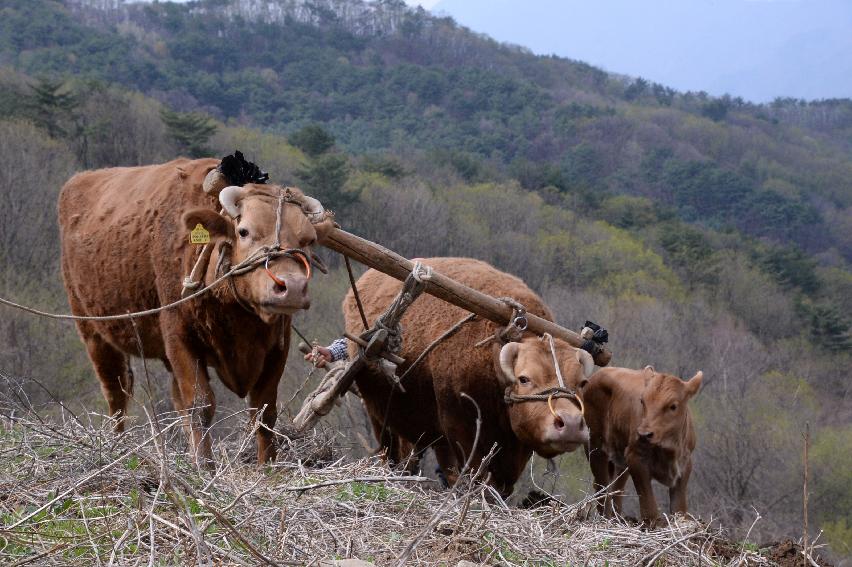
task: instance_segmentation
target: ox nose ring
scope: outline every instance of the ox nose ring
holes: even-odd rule
[[[299,258],[305,269],[307,279],[310,279],[312,275],[312,270],[310,262],[307,257],[307,254],[301,250],[287,250],[283,255],[294,258]],[[267,256],[264,264],[264,268],[268,276],[278,285],[286,289],[287,287],[286,282],[275,275],[269,267],[269,262],[272,257],[271,255]]]
[[[285,281],[278,277],[270,270],[268,266],[270,258],[271,257],[267,256],[264,267],[266,273],[276,284],[280,286],[286,290],[287,286]]]
[[[548,407],[550,411],[554,418],[559,419],[558,415],[555,411],[553,405],[552,406],[553,393],[552,393],[548,396],[547,403]]]

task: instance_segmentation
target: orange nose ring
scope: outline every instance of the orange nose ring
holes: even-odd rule
[[[551,413],[554,417],[555,418],[559,419],[559,417],[555,411],[552,404],[553,395],[552,392],[549,396],[547,401],[548,407]]]
[[[549,410],[554,417],[558,419],[558,415],[556,413],[552,404],[553,394],[551,393],[548,398],[547,402]],[[573,399],[577,401],[582,416],[584,417],[585,413],[584,408],[584,404],[581,398],[575,395]]]
[[[307,278],[310,279],[312,275],[312,271],[310,263],[305,253],[301,250],[297,250],[292,252],[288,251],[287,256],[298,258],[301,261],[305,268]],[[266,273],[276,284],[286,289],[287,286],[285,281],[275,275],[268,267],[270,257],[267,256],[264,267]]]

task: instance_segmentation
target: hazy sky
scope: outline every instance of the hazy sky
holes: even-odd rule
[[[444,13],[476,31],[486,33],[497,39],[525,46],[540,54],[555,54],[592,63],[613,72],[639,76],[683,90],[704,90],[713,94],[729,93],[752,100],[766,101],[780,95],[808,98],[852,97],[852,0],[439,0],[425,1],[436,14]]]

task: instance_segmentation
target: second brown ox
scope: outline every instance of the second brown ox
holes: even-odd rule
[[[364,370],[355,380],[379,441],[392,460],[401,460],[408,446],[418,453],[432,446],[439,464],[451,482],[469,457],[475,469],[495,442],[500,448],[489,464],[490,483],[503,494],[509,494],[533,452],[547,458],[576,449],[587,441],[588,435],[578,401],[566,398],[552,399],[552,413],[546,401],[507,404],[504,398],[507,390],[518,395],[533,394],[559,385],[548,341],[527,333],[519,343],[474,345],[499,330],[497,324],[478,318],[438,345],[402,382],[406,392],[394,391],[386,378],[374,370]],[[550,310],[521,280],[480,261],[466,258],[427,258],[421,262],[463,284],[496,297],[511,296],[533,313],[552,321]],[[402,319],[403,337],[402,356],[408,361],[398,369],[401,375],[427,346],[468,313],[425,293],[409,308]],[[401,289],[401,283],[375,270],[368,270],[357,282],[368,320],[374,323]],[[556,354],[567,389],[576,389],[595,367],[590,355],[556,339]],[[364,330],[351,290],[342,303],[348,332],[358,335]],[[465,393],[477,403],[483,417],[479,441],[474,447],[476,410],[461,394]]]
[[[600,506],[605,514],[622,513],[622,493],[629,475],[633,480],[639,499],[641,518],[648,523],[652,523],[660,516],[651,485],[653,479],[669,488],[670,512],[687,513],[687,489],[692,467],[692,455],[696,440],[688,402],[699,390],[703,377],[700,371],[687,382],[674,376],[657,372],[648,365],[644,370],[609,367],[597,371],[582,389],[590,435],[587,451],[596,490],[608,488],[610,493]]]

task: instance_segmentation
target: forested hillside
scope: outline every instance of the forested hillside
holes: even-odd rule
[[[588,317],[607,326],[618,366],[653,366],[683,376],[703,369],[706,384],[697,404],[699,444],[692,494],[695,511],[745,535],[758,510],[763,517],[749,536],[753,542],[801,533],[801,433],[808,421],[812,429],[811,517],[837,558],[852,555],[852,354],[852,100],[778,101],[769,105],[676,91],[638,79],[610,75],[580,62],[530,55],[393,0],[367,4],[354,0],[223,0],[125,5],[109,0],[7,0],[0,3],[0,205],[0,295],[59,312],[68,310],[59,274],[55,201],[60,185],[77,169],[160,162],[180,155],[224,155],[238,148],[280,182],[297,183],[334,209],[342,226],[409,256],[460,255],[478,257],[522,277],[549,302],[561,323],[574,328]],[[95,379],[73,327],[3,310],[0,320],[0,372],[37,380],[62,399],[103,407]],[[347,285],[345,273],[338,268],[314,285],[315,305],[298,324],[328,342],[342,330],[339,304]],[[553,488],[572,497],[591,486],[581,455],[566,455]],[[283,387],[288,399],[305,375],[298,363],[291,363]],[[342,431],[363,425],[338,416]],[[29,384],[34,399],[47,399],[39,387]]]

